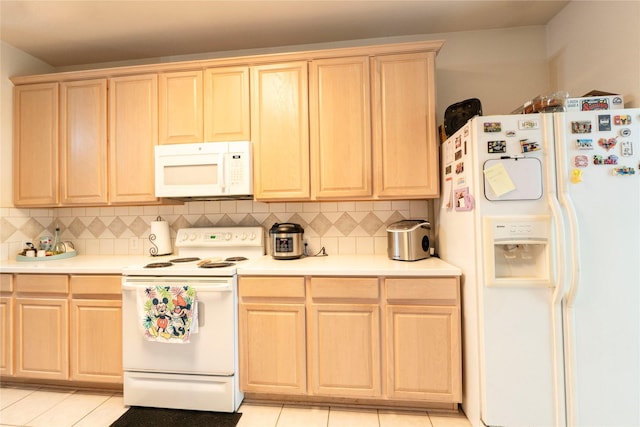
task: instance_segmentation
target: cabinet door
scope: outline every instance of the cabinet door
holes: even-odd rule
[[[311,308],[309,331],[310,371],[310,388],[312,394],[350,397],[359,396],[379,397],[381,393],[381,379],[379,309],[377,304],[313,304]]]
[[[254,149],[254,182],[255,198],[261,200],[301,200],[310,198],[308,103],[308,85],[307,62],[301,62],[256,66],[251,68],[251,132]]]
[[[159,75],[159,91],[160,97],[159,106],[160,144],[187,143],[203,142],[203,74],[201,70],[180,72],[164,73]]]
[[[58,83],[48,83],[17,86],[14,89],[13,131],[14,135],[13,154],[13,201],[16,206],[52,206],[59,203],[58,180],[59,173],[58,168],[59,155],[58,146],[58,102],[59,88]]]
[[[388,397],[392,398],[414,400],[426,400],[436,402],[461,402],[461,359],[459,315],[459,309],[455,307],[405,306],[388,305],[387,310]]]
[[[372,197],[371,156],[370,85],[369,70],[369,57],[360,57],[320,60],[312,61],[310,71],[310,129],[312,188],[314,197],[318,199]]]
[[[379,56],[372,60],[375,69],[373,99],[375,187],[374,191],[378,197],[391,199],[434,198],[439,196],[437,134],[435,121],[434,68],[435,52]]]
[[[13,375],[13,310],[13,299],[12,295],[13,289],[13,274],[0,274],[0,291],[1,295],[0,300],[0,375],[7,376]]]
[[[61,83],[61,110],[60,114],[61,132],[61,198],[62,204],[107,204],[107,83],[106,79]]]
[[[122,383],[122,304],[120,300],[73,299],[71,303],[71,380],[114,383]]]
[[[205,70],[204,93],[204,132],[206,141],[250,141],[249,75],[249,67],[222,67],[220,68],[212,68]]]
[[[306,393],[305,313],[305,304],[251,304],[240,304],[240,327],[239,336],[240,358],[240,375],[241,387],[244,392],[254,392],[300,394]]]
[[[141,203],[156,202],[154,182],[154,149],[158,141],[158,81],[156,73],[146,75],[112,78],[109,82],[109,127],[110,133],[109,156],[109,198],[111,203]]]
[[[16,321],[16,362],[15,371],[17,377],[46,379],[65,380],[69,378],[68,368],[69,364],[68,337],[68,299],[56,298],[23,298],[19,297],[15,299]]]
[[[0,333],[2,334],[0,337],[0,375],[8,376],[13,374],[13,326],[12,322],[13,308],[13,299],[10,297],[4,297],[0,297]]]

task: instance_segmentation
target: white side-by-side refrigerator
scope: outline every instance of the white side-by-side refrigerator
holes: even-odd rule
[[[475,117],[442,144],[442,195],[439,203],[437,237],[439,257],[462,268],[463,326],[463,409],[474,426],[640,426],[640,108],[598,111]]]

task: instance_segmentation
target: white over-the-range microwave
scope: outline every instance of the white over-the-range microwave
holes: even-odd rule
[[[250,141],[238,141],[234,142],[213,142],[160,145],[155,147],[155,196],[185,200],[211,200],[231,198],[242,199],[252,199],[253,189],[252,148]]]

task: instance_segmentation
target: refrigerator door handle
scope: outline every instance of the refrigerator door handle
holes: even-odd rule
[[[563,314],[562,301],[568,286],[568,280],[565,261],[566,251],[566,239],[566,225],[557,193],[559,180],[556,160],[552,142],[554,141],[554,122],[548,117],[544,120],[547,148],[545,152],[548,157],[547,162],[549,166],[544,177],[548,204],[551,210],[553,220],[555,236],[555,264],[556,274],[555,281],[556,285],[552,295],[551,309],[553,361],[553,365],[555,405],[555,425],[559,426],[566,425],[565,375],[564,354]]]
[[[563,234],[558,237],[564,237],[566,241],[566,248],[561,255],[570,261],[569,271],[566,280],[568,285],[564,292],[563,298],[567,307],[572,307],[575,301],[576,295],[579,290],[579,265],[577,260],[580,259],[579,248],[579,236],[580,236],[576,213],[574,205],[568,191],[568,182],[565,168],[568,163],[566,157],[566,152],[564,149],[564,144],[556,132],[555,150],[556,160],[557,197],[564,213],[564,218],[567,224],[564,228]],[[564,114],[560,113],[554,113],[554,127],[556,131],[564,129]]]
[[[569,264],[567,279],[568,283],[567,289],[562,296],[562,307],[564,358],[566,425],[575,425],[575,402],[574,341],[573,308],[579,288],[579,276],[580,272],[578,260],[580,259],[579,228],[574,204],[568,192],[568,182],[565,170],[567,164],[566,153],[563,142],[565,138],[564,133],[565,115],[561,113],[554,113],[554,127],[556,131],[555,151],[556,157],[556,174],[558,198],[567,224],[564,234],[566,249],[563,255]],[[562,135],[557,131],[562,130]]]

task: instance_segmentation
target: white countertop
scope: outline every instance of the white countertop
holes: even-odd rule
[[[121,274],[123,268],[130,265],[143,264],[167,260],[176,257],[173,255],[154,257],[141,255],[137,256],[127,255],[117,256],[79,255],[74,257],[54,260],[32,261],[24,261],[8,260],[0,261],[0,273],[22,273],[45,274]]]
[[[459,276],[462,270],[437,258],[431,258],[413,262],[393,261],[382,255],[333,255],[322,257],[309,257],[291,260],[277,260],[267,255],[260,258],[238,264],[238,275],[300,275],[331,276],[335,275],[348,276],[377,276],[381,275],[398,276]],[[101,256],[79,255],[75,257],[55,260],[21,262],[14,260],[0,261],[0,273],[59,274],[121,274],[124,267],[168,260],[176,256],[170,255],[157,257],[145,256]]]
[[[331,275],[352,276],[378,276],[382,275],[395,276],[458,276],[462,274],[460,269],[445,262],[438,258],[430,258],[423,260],[410,262],[389,260],[387,256],[381,255],[332,255],[321,257],[308,257],[290,260],[277,260],[268,255],[243,265],[238,271],[238,275],[300,275],[327,276]]]

